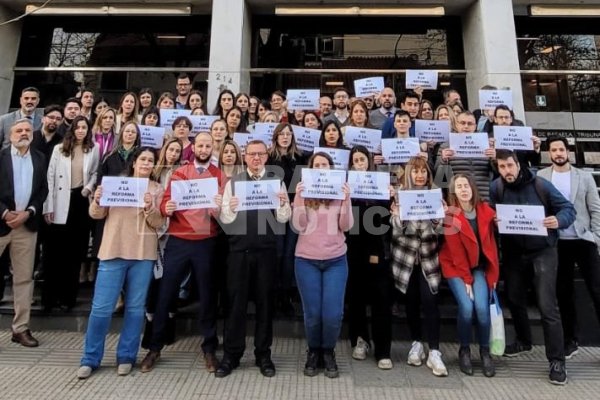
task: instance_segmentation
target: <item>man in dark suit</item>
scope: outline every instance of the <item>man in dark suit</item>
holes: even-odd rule
[[[44,155],[38,151],[30,148],[33,135],[32,122],[28,119],[18,119],[10,129],[10,146],[0,152],[0,254],[9,244],[13,276],[14,317],[12,327],[12,341],[27,347],[37,347],[39,342],[31,335],[29,328],[30,311],[33,292],[33,282],[32,278],[37,230],[41,220],[43,205],[48,193]]]
[[[0,148],[3,149],[10,147],[10,130],[16,120],[25,119],[30,120],[34,130],[40,129],[42,122],[42,118],[41,113],[36,112],[36,108],[40,101],[40,94],[38,89],[34,87],[28,87],[22,90],[20,100],[20,109],[3,115],[0,118]]]

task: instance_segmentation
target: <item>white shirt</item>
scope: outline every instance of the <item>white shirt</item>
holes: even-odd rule
[[[33,165],[30,151],[29,148],[24,155],[20,155],[19,150],[11,144],[11,152],[13,172],[14,191],[15,211],[24,211],[28,205],[32,194],[33,174]],[[32,208],[35,212],[36,210]]]
[[[552,183],[556,188],[566,199],[570,201],[571,189],[571,171],[563,172],[559,172],[552,170]],[[578,237],[573,223],[568,228],[559,230],[559,235],[560,239],[577,239]]]

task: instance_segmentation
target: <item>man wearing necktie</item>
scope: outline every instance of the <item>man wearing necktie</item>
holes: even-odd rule
[[[20,100],[20,109],[6,114],[0,117],[0,144],[1,150],[11,146],[10,137],[10,129],[17,120],[26,119],[31,122],[34,131],[40,129],[42,125],[42,118],[41,114],[36,113],[36,108],[40,101],[40,94],[38,89],[34,87],[28,87],[22,90]]]
[[[396,97],[393,89],[389,87],[385,87],[381,92],[378,98],[380,106],[378,109],[372,110],[369,114],[369,121],[371,126],[376,129],[382,129],[383,125],[387,120],[392,118],[396,111]]]
[[[256,363],[264,377],[273,377],[276,372],[271,357],[274,286],[277,265],[275,256],[277,248],[277,235],[284,235],[286,230],[285,224],[290,218],[291,210],[285,185],[282,181],[283,171],[276,174],[272,168],[264,168],[268,158],[267,147],[263,141],[253,140],[247,144],[245,155],[247,170],[233,177],[225,187],[220,217],[223,229],[229,238],[229,251],[226,283],[228,296],[229,311],[225,323],[223,344],[224,355],[215,374],[218,377],[226,377],[238,366],[245,349],[247,305],[250,292],[254,294],[256,311],[254,351]],[[278,204],[276,209],[255,209],[239,210],[240,198],[235,194],[236,183],[250,180],[258,181],[267,180],[279,180]]]

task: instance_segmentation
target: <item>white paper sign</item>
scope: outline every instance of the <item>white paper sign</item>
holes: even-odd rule
[[[188,117],[192,123],[193,127],[192,128],[191,133],[195,135],[201,132],[210,132],[212,123],[216,120],[220,118],[219,116],[209,115],[190,115]]]
[[[188,180],[171,180],[171,194],[172,200],[177,204],[177,210],[199,209],[208,208],[215,208],[216,206],[214,198],[218,193],[218,179],[213,177],[213,178],[196,179]]]
[[[400,205],[400,218],[403,220],[423,220],[444,218],[444,212],[442,200],[442,194],[441,189],[426,190],[398,190],[398,202]]]
[[[390,175],[388,172],[358,171],[352,170],[348,172],[348,183],[350,187],[350,197],[354,198],[380,200],[389,200],[390,196],[389,190],[390,182]]]
[[[253,134],[269,136],[269,138],[272,138],[273,133],[278,124],[279,123],[257,123],[254,125],[254,129],[251,133]]]
[[[286,97],[288,110],[319,110],[320,106],[319,102],[320,98],[320,89],[308,89],[306,90],[287,90],[287,95]]]
[[[344,139],[349,148],[358,145],[362,145],[366,147],[370,152],[375,153],[381,153],[381,130],[372,129],[349,126],[348,125],[345,129]]]
[[[249,141],[258,140],[263,141],[261,142],[265,143],[268,148],[271,147],[272,143],[272,132],[271,134],[265,133],[258,133],[254,132],[249,135]]]
[[[420,87],[423,89],[429,89],[436,90],[438,85],[438,71],[434,70],[406,70],[406,82],[405,87],[408,89],[414,89]]]
[[[244,155],[245,151],[247,144],[250,140],[250,134],[245,133],[235,132],[233,136],[233,141],[239,146],[242,153]]]
[[[382,153],[385,163],[393,164],[404,163],[408,162],[412,157],[417,156],[420,152],[420,146],[417,138],[389,138],[385,139],[382,139]]]
[[[490,147],[487,133],[483,132],[477,132],[475,133],[450,133],[449,138],[449,147],[455,151],[454,156],[464,158],[485,158],[485,150]]]
[[[344,171],[327,169],[320,169],[302,168],[302,181],[304,185],[304,190],[302,194],[302,198],[325,199],[336,199],[340,200],[344,199],[343,185],[346,181],[346,172]]]
[[[235,195],[239,200],[239,205],[236,211],[255,210],[274,209],[278,208],[280,201],[278,197],[278,194],[281,189],[281,182],[278,180],[272,180],[244,181],[236,181],[234,189]]]
[[[494,129],[495,147],[497,149],[522,150],[533,150],[532,131],[532,127],[512,126],[498,126],[496,125],[492,128]]]
[[[518,205],[496,204],[496,209],[499,233],[504,234],[532,235],[535,236],[548,236],[547,230],[543,225],[543,221],[545,217],[545,211],[543,206],[527,205]]]
[[[306,152],[313,152],[314,148],[319,146],[319,141],[321,133],[321,130],[312,129],[295,125],[292,125],[292,128],[297,147],[300,150]]]
[[[141,146],[147,147],[151,147],[157,149],[163,148],[162,147],[165,135],[165,127],[158,127],[143,125],[139,125]]]
[[[161,122],[160,126],[165,128],[172,129],[172,125],[176,118],[181,116],[185,116],[189,118],[191,114],[191,110],[181,109],[160,109],[160,122]]]
[[[355,97],[362,98],[378,94],[384,89],[384,77],[371,77],[369,78],[360,79],[354,81]]]
[[[493,110],[500,105],[504,105],[511,109],[513,108],[512,90],[479,90],[479,100],[480,108],[483,110],[489,109]]]
[[[144,207],[144,196],[147,190],[149,178],[119,177],[104,176],[101,183],[102,189],[102,196],[100,200],[100,206],[105,207]]]
[[[314,153],[320,152],[324,152],[331,156],[334,162],[334,168],[336,169],[347,170],[349,165],[349,159],[350,151],[348,150],[335,148],[321,147],[315,147]]]
[[[449,140],[450,126],[450,121],[446,120],[415,120],[415,133],[417,137],[422,141],[427,141],[432,140],[435,142],[446,142]]]

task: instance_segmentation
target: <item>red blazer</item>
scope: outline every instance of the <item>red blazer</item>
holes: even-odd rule
[[[440,250],[439,257],[443,276],[447,278],[460,278],[467,284],[473,284],[471,269],[477,267],[480,253],[478,241],[470,224],[460,208],[455,211],[447,213],[445,221],[445,231],[443,243]],[[499,268],[498,251],[494,233],[494,222],[495,212],[487,203],[481,202],[476,207],[478,229],[483,249],[483,253],[487,261],[487,267],[485,273],[487,283],[490,288],[499,280]]]
[[[179,238],[189,240],[201,240],[216,236],[218,232],[216,218],[218,218],[218,210],[214,209],[196,209],[194,210],[187,210],[175,211],[169,219],[168,235],[169,234]],[[201,174],[198,173],[193,162],[188,164],[180,167],[174,171],[165,191],[160,210],[164,217],[166,214],[166,203],[171,200],[171,186],[170,182],[178,180],[186,180],[216,177],[218,181],[220,195],[224,190],[225,180],[221,170],[213,165],[209,165],[208,169]]]

